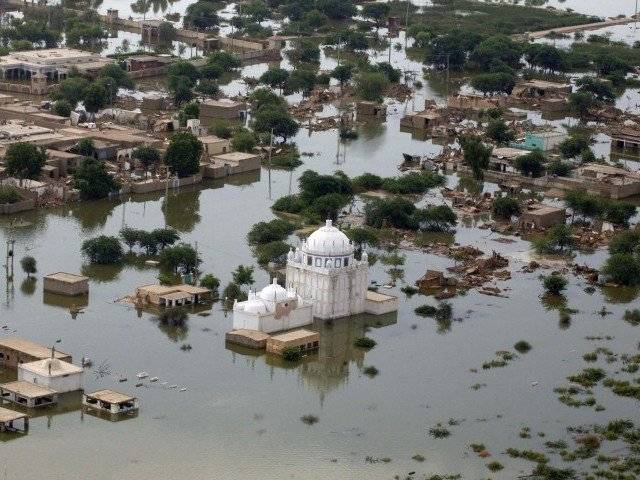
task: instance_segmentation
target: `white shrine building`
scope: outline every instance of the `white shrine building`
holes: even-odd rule
[[[268,333],[292,329],[312,323],[313,317],[311,303],[305,301],[293,291],[287,290],[278,284],[275,277],[273,283],[264,288],[259,292],[249,292],[248,300],[235,303],[233,309],[233,329],[242,329],[255,330]]]
[[[294,291],[303,298],[313,303],[313,316],[320,319],[331,319],[348,316],[365,312],[366,300],[369,283],[369,269],[367,252],[363,252],[360,260],[354,259],[354,246],[345,234],[332,225],[332,220],[327,220],[325,225],[314,232],[302,243],[301,247],[290,252],[288,256],[286,272],[286,282],[287,288]]]
[[[367,252],[363,252],[359,261],[355,259],[353,245],[346,235],[333,225],[331,220],[327,220],[325,225],[310,235],[299,248],[290,251],[287,258],[286,277],[286,289],[278,285],[274,277],[272,284],[257,293],[250,292],[248,300],[234,303],[233,314],[233,330],[248,329],[268,333],[290,329],[311,324],[314,317],[323,320],[345,317],[361,313],[384,314],[397,310],[398,301],[396,297],[369,291],[369,269]]]

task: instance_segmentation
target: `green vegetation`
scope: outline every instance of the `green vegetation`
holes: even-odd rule
[[[82,254],[93,264],[114,264],[120,262],[123,256],[123,251],[119,241],[116,237],[111,237],[102,235],[83,242],[81,249]]]
[[[376,341],[368,337],[358,337],[354,342],[354,346],[368,350],[373,348],[377,345]]]
[[[82,199],[88,200],[104,198],[110,194],[119,191],[120,185],[118,182],[107,170],[104,162],[98,160],[91,157],[85,157],[82,161],[80,165],[75,171],[73,175],[74,185],[79,191]]]
[[[450,436],[450,431],[446,428],[440,423],[439,423],[434,427],[429,429],[429,434],[433,437],[437,439],[441,439]]]
[[[463,151],[464,163],[472,169],[475,180],[481,180],[484,176],[483,171],[487,169],[489,165],[489,161],[493,149],[490,145],[485,145],[479,137],[470,137],[468,136],[459,138]]]
[[[13,204],[18,202],[22,200],[22,196],[17,188],[9,185],[0,185],[0,204]]]
[[[573,248],[573,242],[571,228],[566,225],[556,225],[547,231],[547,233],[541,238],[534,241],[534,245],[537,252],[541,254],[563,254],[569,251]]]
[[[120,237],[124,243],[128,246],[130,252],[136,245],[145,250],[147,255],[155,255],[159,250],[163,250],[167,246],[172,245],[179,240],[179,234],[174,228],[159,228],[149,232],[144,230],[136,229],[129,227],[123,227],[119,233]]]
[[[288,362],[295,362],[301,359],[302,355],[302,354],[299,348],[293,347],[285,347],[282,351],[281,353],[284,360]]]
[[[543,278],[543,285],[547,293],[553,295],[559,295],[565,290],[568,283],[566,278],[558,274],[552,274]]]
[[[160,264],[163,268],[176,274],[181,273],[187,274],[196,270],[201,261],[198,256],[196,250],[190,245],[185,243],[181,243],[174,246],[163,249],[159,257]]]
[[[378,375],[379,374],[379,370],[374,366],[368,366],[364,368],[363,368],[362,372],[369,377],[372,378]]]
[[[295,224],[285,220],[279,219],[275,219],[268,222],[259,222],[253,226],[247,235],[247,239],[250,245],[257,245],[266,244],[272,242],[285,240],[296,228]]]
[[[37,273],[37,263],[35,258],[31,256],[24,256],[20,261],[21,269],[26,273],[28,278],[31,278],[31,275]]]
[[[614,224],[626,226],[631,218],[636,212],[636,206],[628,202],[608,199],[595,194],[580,190],[569,191],[565,195],[565,203],[572,211],[574,217],[577,216],[583,219],[588,219],[592,220],[596,219],[601,220],[608,221]]]
[[[514,348],[517,352],[522,354],[527,353],[533,348],[531,346],[527,341],[523,340],[519,340],[514,346]]]
[[[545,168],[544,164],[546,160],[544,154],[539,150],[535,150],[525,155],[523,155],[515,159],[514,164],[515,168],[520,171],[521,175],[530,176],[534,178],[539,177],[543,174]]]
[[[45,163],[46,159],[46,154],[44,148],[40,147],[35,144],[26,142],[18,142],[10,144],[7,148],[4,158],[4,163],[7,175],[15,177],[21,180],[26,179],[38,179],[40,175],[41,170]]]
[[[198,173],[200,160],[203,148],[202,144],[199,139],[189,132],[180,132],[174,134],[171,138],[165,154],[164,162],[169,168],[172,174],[178,175],[179,178],[190,176]]]
[[[220,284],[220,280],[212,274],[205,274],[200,280],[200,286],[207,289],[211,290],[216,297]]]
[[[520,203],[516,198],[504,196],[494,198],[492,205],[492,212],[493,216],[499,218],[508,220],[512,217],[519,214],[521,211]]]

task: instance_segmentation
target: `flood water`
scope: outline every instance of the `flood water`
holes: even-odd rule
[[[461,217],[454,241],[475,246],[489,253],[495,249],[509,257],[513,280],[496,282],[509,298],[487,297],[474,291],[452,299],[454,321],[446,325],[416,315],[413,309],[434,299],[418,295],[409,298],[398,289],[422,276],[426,269],[443,269],[454,264],[452,259],[416,251],[405,251],[404,277],[395,288],[380,290],[401,297],[398,315],[352,317],[314,326],[321,334],[320,351],[291,366],[272,356],[225,348],[224,336],[233,321],[217,302],[206,316],[190,313],[186,329],[162,329],[152,315],[116,301],[142,285],[156,282],[157,269],[130,266],[94,268],[85,266],[79,250],[83,240],[100,234],[115,235],[125,225],[147,229],[167,225],[178,229],[182,240],[197,245],[203,261],[201,271],[215,274],[225,286],[237,264],[255,264],[245,236],[254,223],[275,217],[269,207],[280,196],[297,191],[297,179],[306,168],[327,174],[339,169],[351,176],[366,172],[396,176],[402,153],[436,154],[442,146],[399,132],[399,120],[405,109],[420,109],[425,97],[442,102],[445,88],[425,82],[415,102],[404,105],[393,101],[386,122],[361,126],[359,139],[348,142],[345,156],[336,161],[337,131],[311,132],[302,127],[295,140],[301,152],[313,152],[295,172],[264,170],[170,193],[88,202],[0,218],[0,246],[8,239],[16,239],[16,260],[27,254],[37,258],[39,274],[35,289],[30,289],[16,263],[15,285],[3,297],[0,308],[0,337],[18,335],[72,353],[76,362],[86,355],[94,364],[84,372],[86,391],[111,388],[140,397],[140,415],[117,423],[80,412],[78,398],[72,398],[32,419],[28,436],[0,436],[0,469],[6,479],[38,478],[65,479],[163,478],[200,479],[391,479],[395,476],[458,473],[469,479],[487,478],[486,459],[477,458],[469,449],[470,443],[482,443],[506,468],[490,477],[507,480],[531,471],[531,463],[501,454],[509,446],[543,451],[544,440],[566,438],[569,425],[603,423],[616,418],[638,419],[638,401],[614,396],[602,386],[593,390],[604,411],[561,405],[553,389],[586,366],[581,355],[602,345],[618,353],[637,351],[638,330],[622,320],[623,310],[638,306],[638,292],[585,292],[586,280],[571,276],[566,305],[578,310],[568,325],[541,302],[540,272],[519,273],[530,258],[530,243],[513,236],[514,243],[500,243],[500,235],[479,227],[483,220]],[[42,275],[63,270],[91,276],[89,302],[74,319],[68,303],[42,293]],[[534,347],[504,368],[482,370],[481,365],[523,338]],[[449,438],[433,439],[428,429],[455,418]],[[602,251],[577,255],[576,261],[599,267],[607,255]],[[365,333],[379,344],[369,352],[357,349],[352,341]],[[379,263],[371,268],[371,279],[383,285],[390,279],[385,266]],[[145,370],[160,381],[135,388],[136,373]],[[270,279],[266,272],[256,267],[256,288],[262,288]],[[242,92],[243,84],[237,79],[224,88],[228,95]],[[394,50],[392,60],[395,65],[415,66]],[[374,365],[381,373],[373,379],[362,373],[363,367]],[[244,68],[243,74],[259,75],[267,65]],[[316,415],[319,421],[311,426],[300,421],[303,415]],[[533,439],[519,438],[521,427],[530,427]],[[438,193],[427,194],[427,203],[443,202]],[[0,371],[1,380],[15,379],[15,371]],[[584,338],[608,336],[613,339],[598,341]],[[124,3],[110,2],[109,6],[125,9]],[[597,314],[604,304],[611,315]],[[450,186],[457,185],[457,177],[447,177]],[[424,463],[412,459],[416,454],[425,457]]]

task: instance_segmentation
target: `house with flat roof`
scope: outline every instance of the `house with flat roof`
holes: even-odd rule
[[[58,81],[67,77],[70,71],[74,67],[83,74],[94,75],[103,67],[114,62],[113,60],[90,52],[69,48],[52,48],[50,49],[39,49],[13,52],[0,58],[0,76],[4,79],[28,79],[37,74],[44,75],[48,81]]]
[[[540,150],[544,152],[553,150],[559,146],[564,140],[568,138],[568,133],[557,131],[546,131],[544,132],[526,132],[524,140],[521,142],[512,142],[509,147],[531,151],[536,150]]]
[[[0,432],[13,432],[17,431],[16,422],[23,421],[22,431],[26,433],[28,429],[29,423],[28,417],[26,414],[12,410],[6,408],[0,407]]]
[[[302,352],[312,351],[319,348],[320,340],[320,333],[304,329],[299,329],[272,336],[266,341],[266,352],[282,356],[284,350],[290,348],[297,349]]]
[[[566,210],[567,209],[546,204],[538,203],[540,204],[528,205],[521,214],[519,220],[519,228],[525,230],[545,230],[556,225],[560,225],[566,223]]]
[[[137,411],[139,407],[138,398],[107,389],[104,389],[96,392],[83,394],[82,403],[84,407],[115,415]]]
[[[150,305],[165,307],[172,307],[197,304],[207,295],[211,293],[211,290],[201,287],[186,284],[167,286],[165,285],[153,284],[141,286],[137,288],[134,296],[134,302]]]
[[[52,357],[51,356],[53,351],[54,358],[68,362],[72,361],[71,355],[37,343],[17,337],[0,338],[0,366],[15,368],[22,363],[27,363]]]
[[[489,163],[489,169],[500,172],[507,172],[511,173],[516,171],[514,164],[515,160],[520,157],[529,153],[529,151],[521,149],[506,147],[493,148]]]
[[[46,387],[60,393],[76,391],[83,389],[83,369],[71,363],[60,360],[56,358],[48,358],[46,359],[18,365],[18,380],[32,383]]]
[[[37,408],[52,405],[57,402],[58,392],[47,387],[26,381],[15,381],[0,385],[0,398],[7,401],[29,408]]]
[[[409,114],[401,118],[400,125],[401,127],[419,130],[428,130],[445,124],[446,120],[441,111],[432,108],[419,112]]]
[[[43,288],[45,292],[53,293],[61,295],[74,296],[88,294],[89,290],[88,277],[65,272],[59,272],[47,275],[43,279]]]
[[[203,125],[208,125],[217,119],[236,120],[242,120],[245,118],[247,109],[246,103],[229,99],[221,99],[217,100],[209,99],[199,104],[200,110],[200,120]]]
[[[229,152],[211,156],[209,162],[205,162],[202,169],[203,178],[222,178],[228,176],[251,171],[260,170],[261,166],[261,160],[258,154],[242,152]]]

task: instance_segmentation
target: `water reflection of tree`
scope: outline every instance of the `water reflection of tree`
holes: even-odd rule
[[[130,5],[132,12],[143,15],[143,17],[147,17],[145,15],[151,11],[155,14],[162,12],[163,13],[168,10],[170,6],[178,0],[137,0]]]
[[[170,195],[166,197],[162,205],[162,211],[165,216],[165,220],[167,225],[174,228],[180,232],[185,233],[190,233],[201,220],[199,213],[200,204],[199,199],[200,193],[199,189],[180,192],[176,195]]]
[[[640,287],[602,287],[602,292],[606,301],[610,303],[617,303],[622,304],[629,303],[635,300],[639,297],[640,293]]]
[[[159,329],[166,334],[168,338],[174,342],[182,341],[187,337],[189,328],[188,325],[188,314],[186,310],[181,308],[175,308],[173,309],[165,309],[153,318],[158,324]]]
[[[113,200],[106,199],[102,200],[87,202],[88,201],[74,203],[69,206],[69,211],[74,218],[79,222],[82,229],[88,233],[97,230],[102,230],[106,224],[107,220],[115,208],[122,203],[122,200]]]
[[[118,279],[120,273],[124,267],[124,263],[120,263],[118,264],[105,265],[91,264],[82,264],[81,271],[82,275],[89,277],[94,282],[111,282]]]
[[[29,277],[31,278],[26,278],[21,282],[20,289],[23,294],[31,296],[35,291],[37,284],[37,279],[34,277]]]

